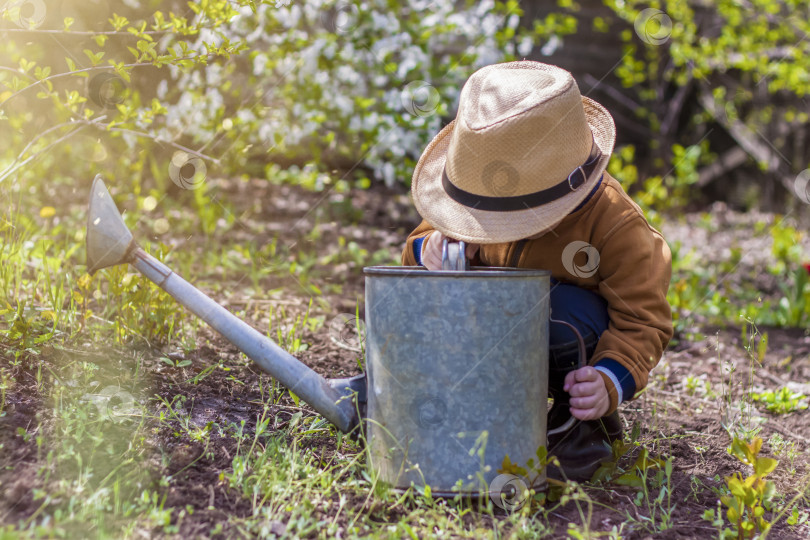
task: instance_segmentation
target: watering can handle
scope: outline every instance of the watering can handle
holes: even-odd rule
[[[566,321],[550,318],[549,323],[561,324],[567,326],[575,335],[578,346],[578,362],[577,369],[587,366],[587,350],[582,336],[575,326]]]
[[[566,326],[574,333],[577,340],[579,354],[578,357],[578,364],[577,369],[579,369],[586,366],[587,360],[587,352],[584,340],[576,327],[566,321],[559,320],[550,318],[548,322],[552,323],[561,324]],[[561,433],[567,431],[573,427],[577,420],[575,417],[571,416],[563,425],[557,428],[547,431],[547,436]]]
[[[466,244],[462,241],[452,243],[446,238],[444,238],[442,248],[442,270],[461,271],[469,270],[469,262],[466,257]]]

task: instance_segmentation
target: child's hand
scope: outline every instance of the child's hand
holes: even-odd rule
[[[591,366],[587,366],[568,373],[564,382],[564,390],[570,393],[570,411],[573,416],[581,420],[592,420],[600,418],[606,413],[609,407],[609,395],[603,379],[597,370]]]
[[[442,251],[443,241],[446,237],[438,231],[433,231],[424,242],[421,263],[429,270],[442,270]],[[478,244],[467,244],[466,249],[466,257],[471,260],[475,255],[479,248]]]

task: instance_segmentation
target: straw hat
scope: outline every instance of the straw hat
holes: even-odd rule
[[[601,105],[581,95],[572,75],[559,67],[531,61],[520,61],[487,66],[475,72],[465,84],[461,92],[457,117],[434,138],[421,156],[413,175],[412,190],[415,205],[421,216],[442,233],[454,239],[481,244],[514,241],[543,233],[552,228],[581,203],[592,190],[606,167],[615,142],[615,129],[612,117]]]

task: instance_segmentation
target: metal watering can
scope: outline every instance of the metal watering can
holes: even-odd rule
[[[515,464],[525,465],[546,442],[550,272],[486,267],[470,269],[464,255],[464,243],[444,243],[442,272],[412,267],[365,267],[366,339],[366,375],[328,381],[190,284],[136,244],[99,174],[94,181],[89,205],[86,240],[88,272],[93,273],[105,267],[129,263],[230,341],[269,374],[300,397],[344,433],[352,431],[364,421],[368,439],[370,463],[384,481],[402,490],[412,486],[430,486],[433,495],[452,496],[457,494],[486,495],[506,455]],[[543,490],[546,477],[541,473],[533,487]],[[580,363],[584,364],[584,343],[580,340]],[[554,432],[566,431],[574,419]]]

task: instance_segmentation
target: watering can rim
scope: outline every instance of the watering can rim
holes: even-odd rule
[[[475,266],[466,271],[430,270],[423,267],[407,266],[372,266],[363,268],[364,275],[385,275],[407,277],[450,277],[454,278],[463,277],[469,278],[486,277],[524,278],[529,277],[550,277],[552,273],[548,270],[532,269],[525,269],[509,267]]]

